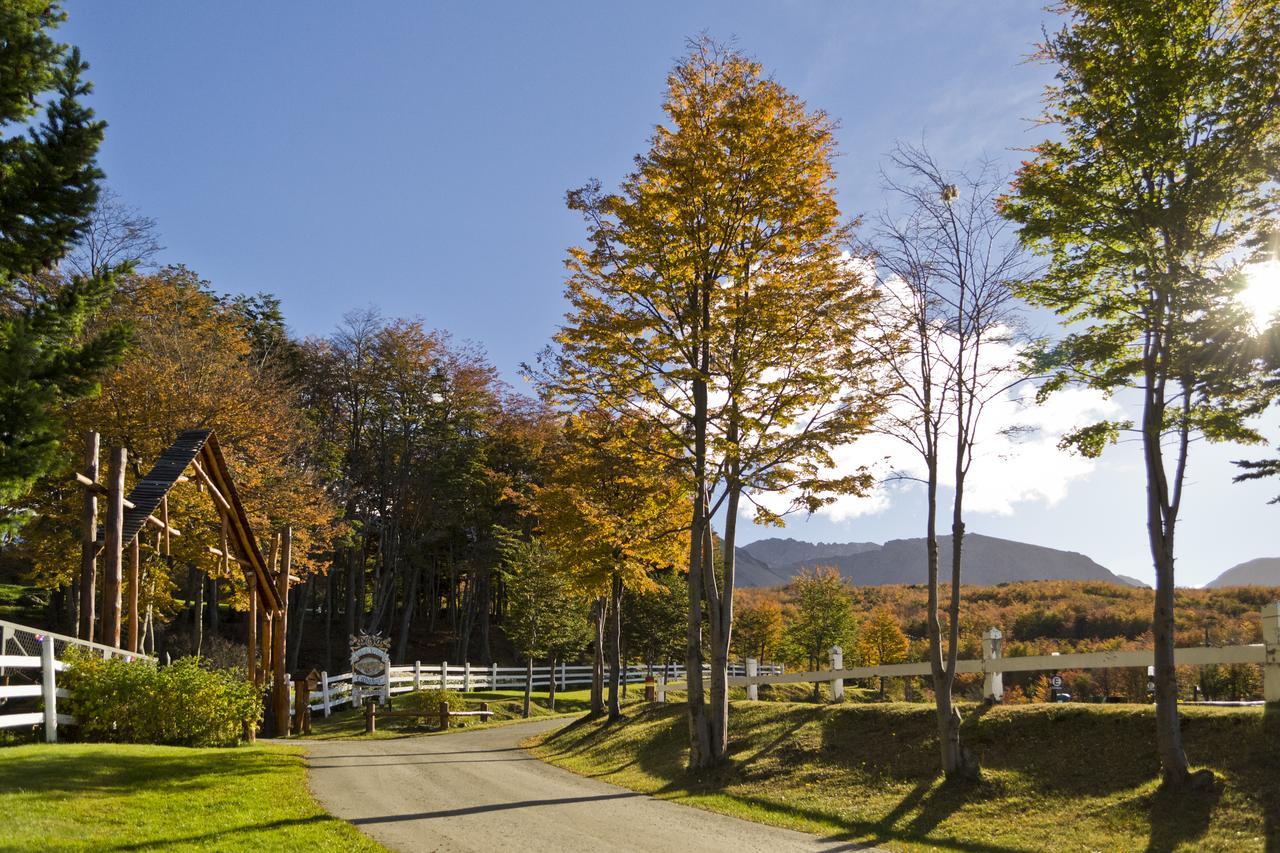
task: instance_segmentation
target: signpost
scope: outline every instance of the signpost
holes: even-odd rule
[[[352,705],[357,708],[363,701],[365,696],[377,697],[381,704],[386,704],[389,700],[389,654],[390,639],[377,634],[362,633],[351,638]]]

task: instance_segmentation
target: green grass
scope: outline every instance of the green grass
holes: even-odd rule
[[[1233,850],[1280,849],[1280,713],[1249,709],[1184,708],[1183,729],[1188,754],[1195,766],[1212,768],[1220,780],[1212,791],[1177,797],[1158,789],[1152,710],[1145,706],[1042,705],[994,708],[970,715],[963,736],[982,760],[984,780],[976,785],[946,784],[935,771],[938,759],[935,720],[930,706],[901,704],[824,706],[777,702],[733,703],[729,763],[711,772],[685,771],[687,729],[681,705],[630,708],[621,724],[585,720],[531,741],[536,755],[573,771],[694,806],[830,837],[904,850],[944,849],[968,851]]]
[[[305,738],[321,740],[349,738],[396,738],[439,733],[435,724],[417,725],[414,719],[380,715],[377,721],[377,730],[372,736],[364,733],[364,709],[335,711],[327,720],[318,712],[312,711],[312,734]],[[467,710],[479,710],[480,702],[487,702],[493,714],[488,723],[481,723],[478,718],[458,718],[450,730],[484,728],[522,721],[522,691],[488,691],[466,693]],[[589,689],[557,692],[555,712],[547,707],[545,693],[534,693],[529,719],[585,713],[589,708]],[[392,696],[389,714],[398,712],[396,697]],[[634,702],[638,694],[632,690],[630,699]]]
[[[136,850],[153,848],[240,851],[323,849],[361,851],[384,850],[345,822],[328,815],[314,800],[307,789],[305,764],[300,748],[258,745],[231,749],[195,749],[134,745],[58,744],[19,746],[0,750],[0,814],[4,815],[0,851]]]
[[[42,624],[45,607],[43,601],[48,592],[35,587],[13,584],[0,583],[0,619],[30,625]]]

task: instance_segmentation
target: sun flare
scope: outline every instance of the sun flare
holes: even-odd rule
[[[1280,261],[1272,260],[1263,263],[1255,264],[1246,268],[1247,284],[1239,296],[1240,300],[1252,313],[1256,324],[1260,327],[1269,326],[1273,318],[1280,309]]]

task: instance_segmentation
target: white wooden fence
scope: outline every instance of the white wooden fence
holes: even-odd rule
[[[40,699],[42,710],[0,714],[0,728],[24,728],[43,725],[46,742],[56,742],[58,725],[75,724],[74,717],[57,713],[57,701],[68,697],[67,689],[57,687],[57,674],[65,670],[66,664],[60,658],[70,646],[83,649],[93,654],[101,654],[104,658],[123,657],[129,660],[152,660],[148,657],[117,648],[0,620],[0,713],[16,700]]]
[[[511,667],[443,663],[434,665],[418,663],[391,666],[385,698],[418,690],[444,687],[462,692],[508,690],[523,690],[526,682],[526,666]],[[310,705],[313,711],[320,711],[327,717],[335,709],[352,704],[351,672],[332,676],[322,672],[320,683],[310,694]],[[589,665],[567,665],[562,663],[553,668],[545,666],[534,666],[532,684],[534,690],[547,691],[554,675],[557,690],[591,685],[593,668]],[[647,669],[643,667],[626,667],[622,679],[629,684],[639,684],[645,680]],[[671,678],[684,677],[684,666],[672,666],[654,669]],[[765,664],[759,671],[772,675],[782,675],[786,670],[781,664]],[[746,669],[739,664],[730,668],[733,675],[746,675]],[[606,685],[608,681],[608,671],[606,667]]]
[[[983,634],[983,659],[957,660],[957,673],[981,673],[985,674],[983,696],[998,701],[1003,695],[1002,673],[1014,672],[1146,667],[1154,664],[1153,650],[1116,651],[1012,657],[1001,656],[1002,633],[994,627]],[[1258,664],[1263,668],[1264,702],[1280,703],[1280,601],[1263,606],[1261,613],[1263,643],[1237,646],[1179,648],[1175,650],[1175,665]],[[747,660],[747,674],[730,673],[729,685],[746,687],[749,700],[757,698],[757,686],[763,684],[806,683],[830,683],[833,702],[842,700],[844,680],[889,677],[926,676],[931,674],[930,663],[910,663],[870,667],[843,668],[841,648],[830,649],[830,669],[822,671],[752,674],[755,661]],[[687,690],[687,682],[658,678],[658,700],[665,701],[665,692]]]

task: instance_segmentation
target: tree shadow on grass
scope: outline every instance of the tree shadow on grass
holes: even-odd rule
[[[1280,853],[1280,777],[1272,771],[1264,783],[1265,787],[1262,792],[1265,844],[1266,853]],[[1265,707],[1263,725],[1263,740],[1267,754],[1272,761],[1280,760],[1280,703],[1270,703]]]
[[[1222,783],[1220,782],[1204,790],[1176,791],[1161,785],[1150,797],[1150,839],[1145,853],[1170,853],[1184,843],[1191,842],[1205,834],[1209,827],[1212,812],[1222,795]]]
[[[192,751],[177,755],[159,755],[144,747],[135,752],[115,747],[98,749],[52,750],[43,749],[7,757],[0,765],[0,790],[36,789],[53,794],[84,795],[96,793],[113,794],[132,791],[142,787],[164,787],[176,793],[193,792],[235,784],[244,777],[275,772],[281,763],[298,760],[296,755],[230,749],[214,751]]]

